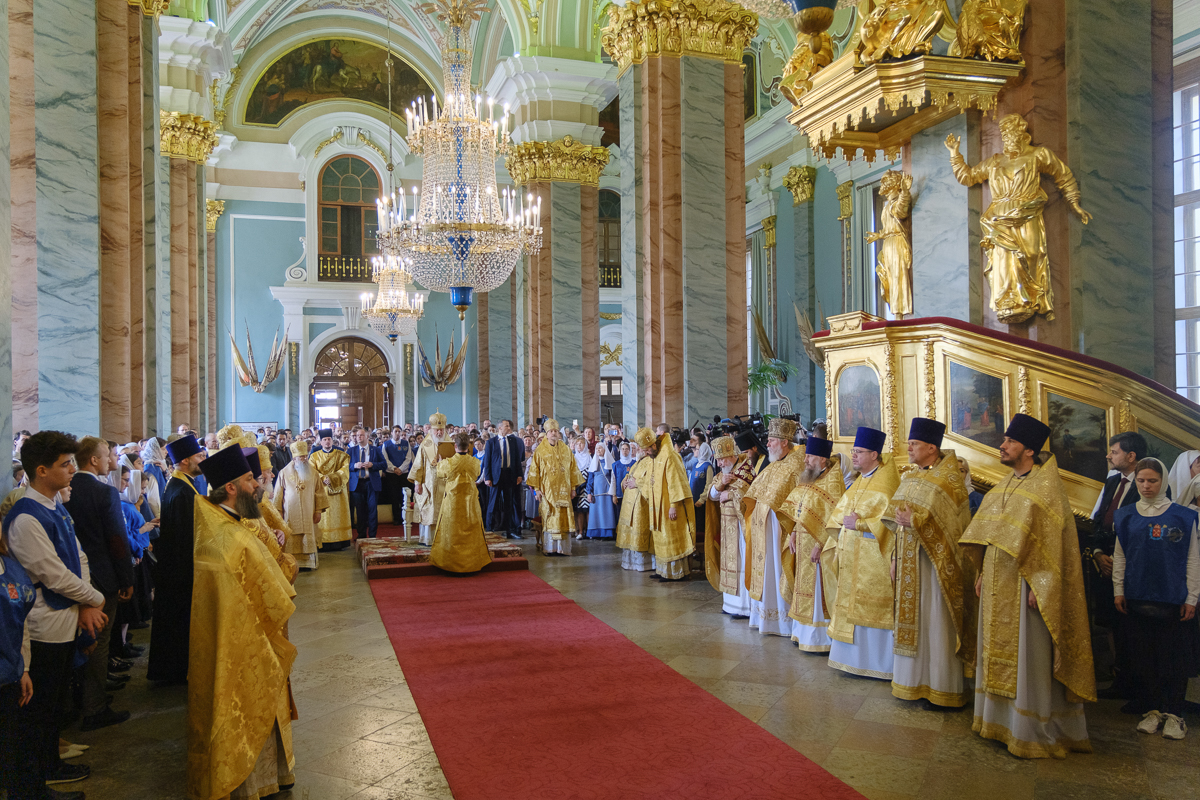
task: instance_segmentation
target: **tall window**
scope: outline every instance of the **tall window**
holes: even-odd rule
[[[338,256],[360,258],[379,254],[376,239],[378,221],[375,203],[380,193],[379,177],[368,163],[356,157],[344,156],[331,161],[321,173],[319,203],[320,237],[319,254],[325,256]]]
[[[1200,70],[1192,69],[1189,80],[1181,81],[1177,70],[1176,83],[1184,85],[1174,93],[1174,210],[1176,341],[1177,363],[1176,374],[1177,392],[1194,401],[1200,401]]]
[[[597,232],[598,240],[600,279],[600,288],[621,288],[621,243],[620,220],[620,194],[610,190],[600,190],[599,195],[599,220]]]

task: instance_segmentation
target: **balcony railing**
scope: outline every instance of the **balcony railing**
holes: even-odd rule
[[[617,265],[600,265],[600,288],[613,289],[617,289],[621,288],[621,268],[619,264]]]
[[[332,282],[350,282],[369,283],[372,279],[372,266],[368,259],[361,257],[319,255],[318,260],[318,280]]]

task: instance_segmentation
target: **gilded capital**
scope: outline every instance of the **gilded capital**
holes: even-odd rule
[[[531,141],[514,146],[506,159],[506,166],[515,183],[519,185],[541,181],[571,182],[591,186],[598,186],[599,177],[610,159],[609,151],[605,147],[585,145],[569,135],[560,140],[549,142]]]
[[[741,63],[743,51],[758,32],[758,15],[737,4],[720,0],[635,0],[626,4],[608,6],[609,24],[602,35],[602,44],[622,72],[632,64],[642,63],[647,57],[688,55],[723,60],[729,63]]]
[[[218,141],[213,124],[199,115],[160,111],[160,141],[162,154],[176,158],[184,158],[199,163],[204,163],[212,152]]]
[[[840,206],[839,220],[846,220],[851,218],[853,214],[853,192],[854,184],[852,180],[838,185],[836,190]]]
[[[782,185],[793,194],[793,206],[813,200],[815,188],[816,168],[809,166],[792,166],[782,180]]]
[[[166,13],[170,5],[170,0],[127,0],[129,7],[140,7],[144,16],[151,16],[156,17]]]
[[[206,230],[210,232],[215,232],[218,218],[223,214],[225,205],[224,201],[208,199],[206,202]]]
[[[773,215],[762,220],[762,224],[765,237],[765,247],[772,248],[776,246],[776,230],[777,216]]]

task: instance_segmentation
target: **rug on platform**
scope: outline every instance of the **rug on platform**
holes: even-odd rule
[[[355,548],[363,567],[388,564],[428,563],[430,555],[430,546],[421,544],[415,539],[407,541],[402,538],[375,538],[373,539],[358,539],[355,543]],[[488,548],[493,559],[522,557],[520,546],[502,536],[490,533],[485,533]]]
[[[495,572],[466,577],[435,576],[371,583],[379,611],[455,800],[621,800],[805,798],[848,800],[862,795],[590,614],[530,572]]]

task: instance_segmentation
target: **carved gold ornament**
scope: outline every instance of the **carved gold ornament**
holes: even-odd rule
[[[810,166],[793,166],[788,171],[782,181],[782,185],[790,191],[793,196],[793,207],[813,199],[817,169]]]
[[[832,63],[834,55],[831,37],[825,32],[812,37],[801,37],[783,69],[779,90],[793,105],[798,104],[800,96],[813,87],[810,79],[816,72]]]
[[[623,365],[621,360],[623,345],[618,343],[615,347],[611,347],[606,343],[600,343],[600,355],[602,356],[601,367],[612,364],[619,366]]]
[[[766,218],[762,221],[763,230],[765,235],[765,248],[774,248],[776,245],[776,230],[777,216],[773,215]]]
[[[853,215],[853,194],[854,184],[852,180],[838,185],[836,190],[840,209],[838,220],[849,220]]]
[[[622,312],[600,312],[599,315],[601,319],[608,320],[618,320],[622,318]]]
[[[884,300],[898,320],[912,314],[912,255],[911,232],[905,221],[909,217],[912,206],[911,188],[913,180],[911,175],[895,171],[887,171],[882,177],[879,191],[885,200],[880,216],[880,230],[866,233],[865,243],[878,243],[876,270]]]
[[[957,24],[956,37],[949,50],[949,55],[967,58],[979,57],[990,61],[1021,61],[1019,43],[1028,0],[965,0]]]
[[[140,7],[144,16],[157,17],[165,13],[168,9],[170,5],[170,0],[128,0],[129,7]]]
[[[862,64],[878,63],[888,56],[899,58],[915,54],[929,54],[932,50],[932,38],[945,23],[944,0],[882,0],[862,22],[858,52]]]
[[[560,140],[549,142],[526,142],[515,146],[506,161],[506,166],[515,183],[521,186],[531,182],[548,181],[569,182],[598,187],[599,177],[610,159],[610,153],[605,147],[585,145],[569,135]]]
[[[923,348],[924,384],[924,417],[932,419],[936,419],[936,381],[935,354],[933,342],[925,341]]]
[[[210,232],[215,232],[219,217],[224,213],[225,203],[224,201],[209,199],[206,202],[206,230]]]
[[[205,163],[218,142],[212,123],[200,116],[175,112],[160,111],[160,144],[162,154],[176,158],[185,158],[200,164]]]
[[[316,158],[325,148],[341,139],[343,135],[343,129],[340,127],[334,129],[331,136],[318,144],[314,150],[313,157]]]
[[[647,57],[689,55],[723,60],[729,63],[741,63],[743,51],[758,32],[758,15],[736,4],[719,0],[641,0],[608,7],[609,23],[602,36],[602,45],[623,73],[631,64],[641,64]]]
[[[384,161],[388,165],[388,169],[392,169],[387,155],[379,145],[371,140],[364,130],[359,129],[357,136],[357,141],[363,144],[378,154]]]

